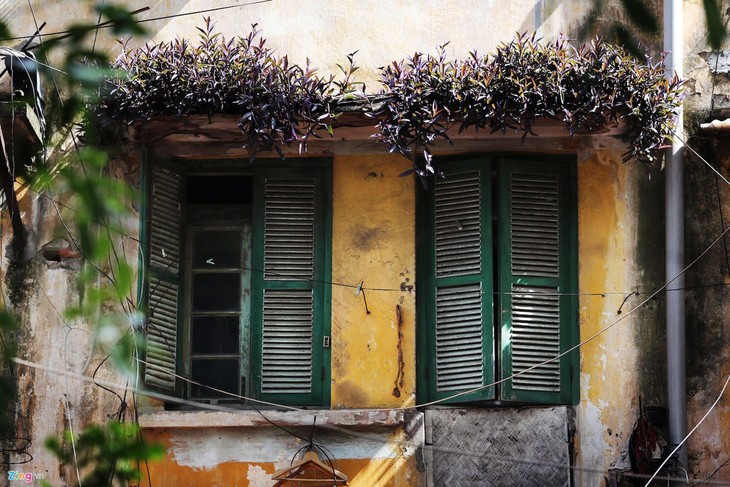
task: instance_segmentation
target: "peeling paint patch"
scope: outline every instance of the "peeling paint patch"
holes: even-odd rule
[[[275,433],[265,436],[258,431],[229,432],[213,429],[205,431],[196,430],[192,432],[184,430],[174,432],[171,436],[169,453],[174,461],[179,465],[197,469],[211,470],[220,464],[228,462],[260,462],[283,461],[286,450],[296,451],[301,441],[292,437],[281,437]],[[205,449],[199,446],[206,445]]]
[[[267,473],[263,468],[257,465],[249,465],[247,470],[246,477],[249,482],[249,487],[269,487],[272,483],[271,474]]]
[[[247,463],[274,463],[289,464],[298,450],[303,446],[304,442],[281,431],[265,427],[246,430],[214,429],[177,430],[170,433],[170,444],[169,453],[173,461],[179,465],[197,470],[211,470],[224,463],[230,462]],[[402,430],[390,428],[381,428],[361,434],[352,434],[352,432],[334,432],[317,428],[314,435],[314,440],[325,445],[335,458],[391,459],[400,456],[393,444],[394,438],[393,433]],[[311,428],[293,430],[303,437],[309,437]]]
[[[713,52],[701,52],[697,54],[706,62],[710,70],[717,74],[730,74],[730,52],[726,51],[720,51],[719,53]]]
[[[579,465],[594,469],[596,465],[602,465],[606,464],[605,454],[610,450],[610,446],[606,441],[604,435],[605,428],[597,427],[599,425],[603,426],[601,419],[602,410],[597,406],[588,400],[589,378],[586,374],[582,374],[581,381],[584,386],[584,393],[580,405],[577,409],[578,429],[579,442],[580,446],[579,453]],[[576,483],[580,485],[599,485],[602,475],[580,470],[576,473],[582,478]]]

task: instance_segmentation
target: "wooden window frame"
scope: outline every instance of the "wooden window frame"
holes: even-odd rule
[[[332,164],[330,159],[308,158],[284,161],[258,160],[252,164],[247,161],[236,160],[190,161],[185,160],[166,162],[143,160],[140,182],[141,196],[140,221],[140,238],[144,252],[140,253],[139,266],[146,271],[138,273],[138,298],[142,309],[146,309],[150,300],[150,252],[152,201],[152,168],[156,166],[177,168],[183,172],[190,168],[197,174],[214,174],[223,170],[252,175],[254,179],[253,223],[252,228],[251,317],[249,347],[251,380],[247,382],[248,396],[255,399],[290,405],[328,407],[330,402],[331,358],[330,349],[323,346],[323,336],[331,336],[331,298],[332,174]],[[261,311],[255,308],[261,304],[261,298],[255,294],[263,289],[262,272],[256,272],[257,262],[263,262],[263,223],[261,219],[264,203],[256,183],[257,179],[268,177],[292,178],[297,176],[313,178],[317,187],[315,197],[317,201],[315,219],[316,229],[314,275],[311,285],[314,295],[313,344],[314,368],[312,378],[312,389],[310,394],[265,394],[259,392],[260,380],[260,365],[255,361],[260,359],[260,327]],[[189,330],[183,304],[189,293],[186,266],[180,265],[180,274],[177,278],[178,293],[177,333],[175,346],[176,374],[187,377],[189,361],[187,341]],[[144,380],[148,378],[146,366],[140,368],[141,377],[147,388],[177,397],[186,397],[185,380],[178,378],[174,381],[174,387],[164,387]],[[181,219],[180,256],[187,255],[183,244],[185,237],[185,222],[184,187],[180,187],[179,195]],[[186,178],[181,176],[183,186]],[[219,397],[218,402],[225,400]]]
[[[482,203],[481,276],[483,316],[483,386],[511,376],[511,283],[530,285],[558,285],[550,280],[513,278],[510,274],[510,246],[509,179],[511,170],[521,169],[557,175],[561,186],[559,194],[559,265],[560,349],[561,353],[578,343],[577,250],[577,189],[576,160],[574,156],[517,156],[508,154],[491,156],[482,155],[437,161],[439,168],[444,170],[446,178],[471,171],[479,171]],[[462,277],[436,277],[435,262],[434,184],[431,180],[427,190],[417,188],[417,269],[420,285],[417,290],[417,398],[419,403],[447,398],[473,388],[439,391],[436,386],[436,290],[439,282],[455,285],[470,280]],[[578,375],[578,350],[563,355],[560,361],[560,391],[529,391],[513,388],[511,379],[452,399],[447,403],[516,404],[576,404],[579,398]]]

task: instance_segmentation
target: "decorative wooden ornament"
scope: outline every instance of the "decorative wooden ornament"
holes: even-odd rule
[[[348,478],[345,474],[322,462],[320,460],[316,452],[310,451],[304,454],[303,458],[290,466],[273,473],[271,479],[277,481],[273,487],[301,486],[304,487],[329,487],[343,485],[349,485]]]

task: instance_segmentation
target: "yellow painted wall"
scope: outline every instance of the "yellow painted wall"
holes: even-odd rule
[[[631,249],[623,243],[626,238],[624,224],[627,211],[626,204],[622,197],[625,189],[627,168],[613,155],[598,152],[580,164],[578,170],[579,218],[579,289],[581,293],[622,291],[628,284],[626,258]],[[616,326],[609,332],[582,346],[580,355],[581,371],[580,375],[581,391],[578,409],[578,429],[577,448],[580,466],[586,468],[605,465],[612,460],[617,448],[624,445],[610,445],[607,429],[618,430],[618,424],[631,427],[630,415],[634,408],[630,404],[633,395],[625,381],[635,375],[631,370],[635,364],[633,340],[626,337],[631,327]],[[622,297],[609,294],[605,296],[580,296],[580,340],[590,338],[612,323]],[[577,472],[577,478],[583,482],[578,485],[597,485],[603,475],[593,476],[591,472]],[[629,403],[621,406],[611,404],[610,397],[624,397]],[[629,430],[623,440],[628,441]]]
[[[161,430],[150,430],[145,433],[146,440],[166,445],[168,453],[164,459],[149,463],[149,478],[151,482],[147,481],[146,469],[142,485],[171,486],[184,486],[267,487],[273,485],[271,474],[279,469],[286,468],[291,462],[290,457],[297,449],[284,453],[288,456],[283,460],[267,462],[224,461],[205,468],[188,466],[180,463],[175,455],[175,431]],[[333,461],[333,466],[348,477],[350,487],[409,487],[422,484],[422,475],[418,470],[415,456],[410,455],[406,456],[401,452],[395,451],[387,458],[338,458]],[[402,432],[397,432],[394,436],[399,437]],[[327,463],[327,459],[321,458],[322,462]]]
[[[399,178],[399,174],[410,166],[410,162],[401,156],[387,155],[336,157],[333,164],[333,201],[332,280],[337,283],[357,284],[364,280],[364,288],[381,288],[389,291],[365,290],[369,315],[366,311],[363,296],[356,296],[354,288],[338,286],[332,287],[332,408],[390,407],[413,404],[415,399],[415,292],[393,291],[415,285],[415,190],[413,177]],[[403,385],[395,392],[399,369],[399,350],[404,362]],[[402,340],[399,346],[396,306],[401,308],[402,324]]]
[[[638,310],[633,309],[649,295],[646,291],[654,285],[653,279],[662,279],[647,269],[642,252],[659,259],[659,251],[638,248],[650,241],[659,249],[664,245],[660,214],[640,229],[640,207],[647,215],[658,211],[663,202],[641,194],[641,188],[661,194],[661,180],[657,173],[641,166],[622,162],[616,140],[587,141],[579,157],[578,173],[579,235],[579,301],[580,339],[587,342],[580,348],[580,401],[576,408],[577,431],[575,440],[577,456],[575,478],[578,485],[604,485],[607,466],[620,457],[620,451],[626,448],[638,416],[641,399],[644,405],[662,405],[647,384],[648,377],[655,379],[662,356],[652,356],[660,325],[656,302],[652,301]],[[631,293],[638,290],[645,291],[641,296]],[[647,369],[646,363],[653,363],[652,371]]]

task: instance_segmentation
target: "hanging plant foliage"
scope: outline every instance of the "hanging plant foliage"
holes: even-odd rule
[[[238,114],[238,125],[251,152],[276,150],[281,154],[280,145],[296,142],[305,150],[307,139],[324,131],[333,134],[333,123],[340,114],[358,112],[373,119],[377,138],[394,151],[413,159],[413,171],[422,176],[437,172],[431,164],[431,147],[439,138],[451,143],[449,133],[473,129],[495,132],[516,131],[527,137],[538,120],[549,119],[562,123],[571,135],[591,133],[623,120],[627,123],[630,143],[623,160],[654,161],[672,133],[676,109],[682,101],[681,80],[665,78],[663,62],[640,62],[619,46],[608,44],[597,38],[577,48],[563,39],[547,45],[525,34],[498,47],[494,55],[471,54],[466,59],[448,60],[444,45],[434,55],[418,53],[380,68],[381,91],[366,95],[354,80],[354,53],[347,56],[350,65],[340,66],[340,76],[321,77],[308,61],[304,68],[289,62],[287,56],[277,56],[258,35],[256,28],[246,37],[227,39],[215,32],[208,18],[196,44],[183,39],[125,50],[112,66],[126,75],[111,79],[97,111],[100,117],[130,123],[162,115],[215,114]]]
[[[254,153],[263,150],[279,149],[279,145],[297,141],[303,143],[320,128],[331,132],[331,122],[336,116],[336,99],[354,89],[350,79],[356,68],[352,64],[344,70],[342,79],[320,77],[309,63],[303,67],[289,62],[287,56],[278,57],[259,36],[255,24],[249,36],[227,39],[213,30],[213,25],[208,17],[203,28],[199,28],[199,43],[181,39],[124,51],[112,65],[126,76],[110,80],[108,92],[103,96],[98,112],[102,116],[131,123],[161,115],[216,114],[239,114],[238,126],[247,139],[247,147]]]
[[[420,176],[433,172],[429,147],[439,137],[450,142],[448,134],[454,127],[460,132],[471,128],[505,132],[509,130],[530,134],[536,120],[549,119],[560,121],[571,135],[595,132],[624,118],[627,122],[630,146],[624,156],[624,162],[633,159],[653,163],[673,130],[675,113],[681,101],[681,81],[677,78],[666,80],[663,63],[639,62],[621,47],[605,43],[599,38],[576,49],[563,39],[548,45],[542,45],[534,37],[520,36],[509,43],[501,45],[494,55],[480,56],[473,52],[466,60],[447,60],[442,46],[436,56],[416,54],[406,60],[395,62],[381,70],[380,77],[385,92],[391,95],[375,114],[382,139],[393,150],[409,156],[420,148],[424,155],[423,163],[414,165],[414,169]]]

